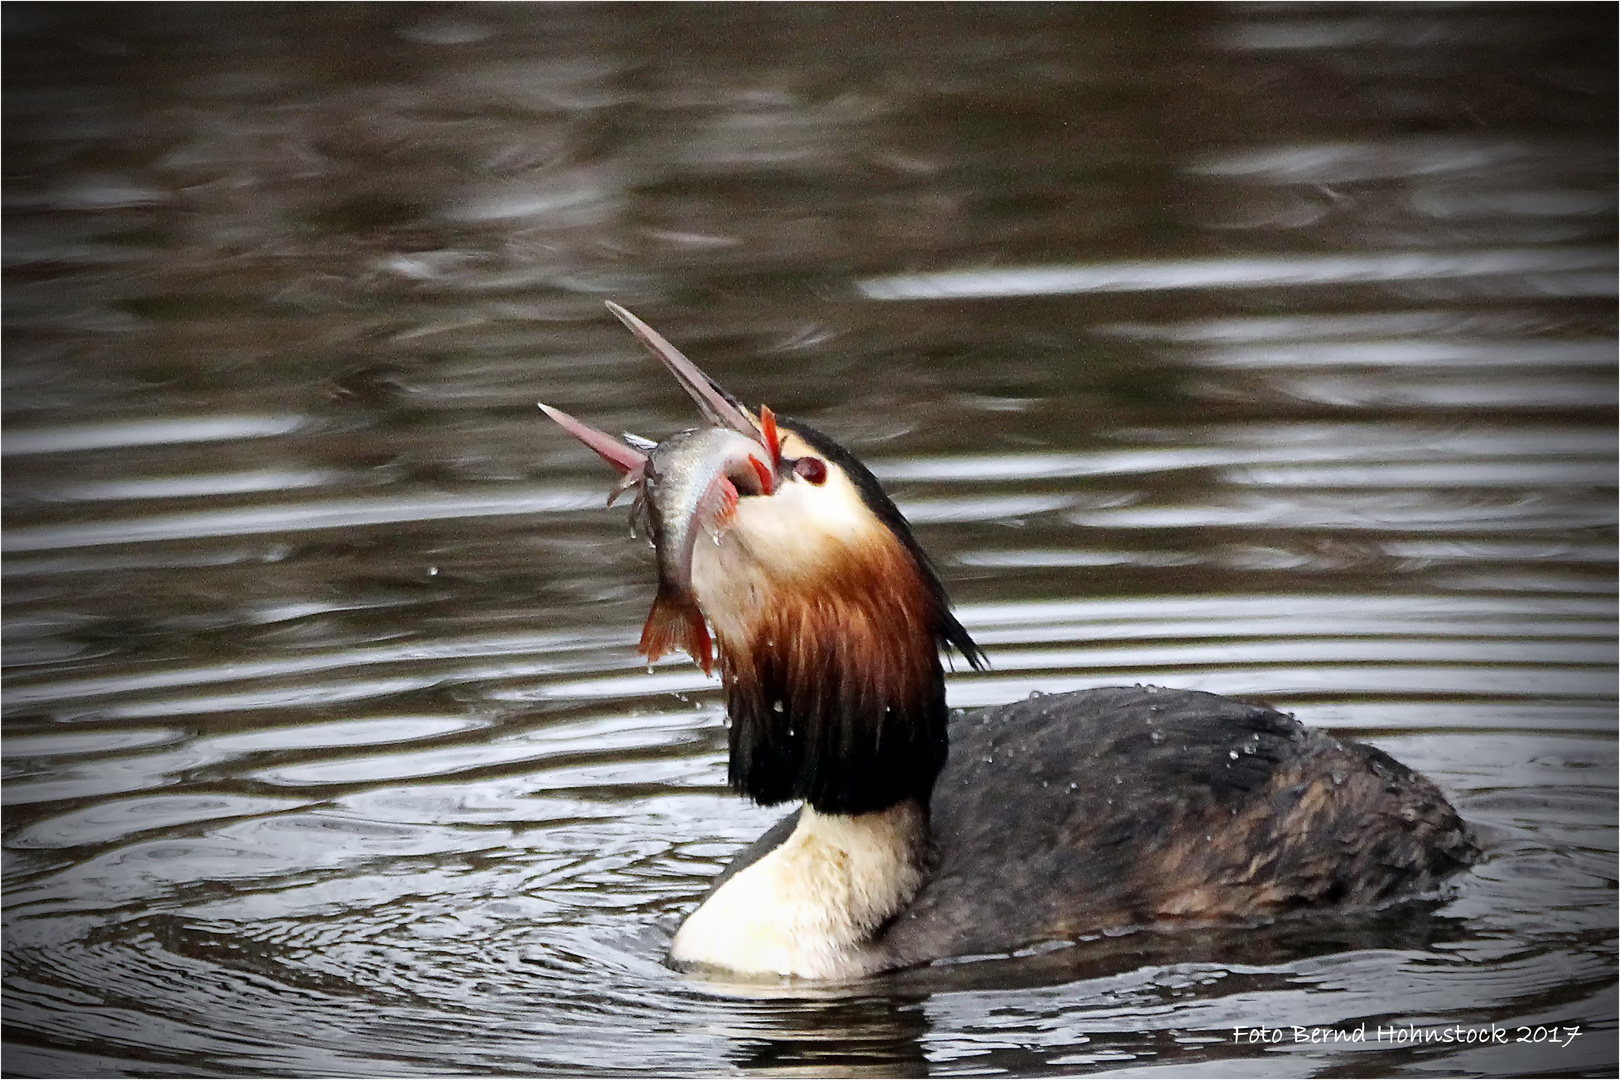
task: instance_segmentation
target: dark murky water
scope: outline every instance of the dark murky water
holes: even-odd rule
[[[1170,7],[23,7],[7,4],[5,67],[5,1071],[11,1075],[588,1073],[1301,1075],[1612,1074],[1615,1067],[1615,15],[1612,6]],[[632,650],[651,595],[651,559],[602,500],[607,473],[533,408],[541,397],[605,427],[662,437],[692,420],[683,397],[602,309],[604,297],[627,303],[743,396],[815,422],[874,464],[914,522],[994,668],[951,681],[960,706],[1088,685],[1154,682],[1265,697],[1317,725],[1367,738],[1432,776],[1500,839],[1493,858],[1434,904],[1256,931],[1125,937],[1021,959],[930,968],[844,990],[761,997],[680,977],[660,964],[672,928],[729,856],[777,816],[727,796],[715,686],[682,661],[646,672]],[[1235,1043],[1232,1028],[1364,1025],[1364,1043]],[[1480,1031],[1497,1024],[1508,1044],[1377,1039],[1379,1027]]]

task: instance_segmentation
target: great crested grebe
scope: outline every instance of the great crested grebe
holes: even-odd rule
[[[675,935],[669,961],[744,975],[845,979],[949,957],[1008,953],[1030,945],[1166,923],[1258,920],[1308,906],[1364,908],[1433,889],[1480,854],[1470,831],[1434,784],[1375,748],[1313,732],[1273,709],[1207,693],[1150,687],[1114,687],[1045,696],[954,716],[946,706],[940,649],[953,647],[978,668],[983,655],[950,609],[942,584],[903,517],[868,470],[837,443],[802,423],[748,411],[637,317],[611,302],[608,306],[666,366],[698,404],[708,425],[655,444],[629,435],[624,443],[544,404],[545,413],[619,470],[656,547],[660,584],[639,645],[649,661],[682,647],[709,673],[712,626],[729,713],[729,782],[760,804],[804,803],[732,862]]]

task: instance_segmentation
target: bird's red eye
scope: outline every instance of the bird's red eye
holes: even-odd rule
[[[805,457],[797,460],[794,464],[794,472],[805,480],[814,485],[821,485],[827,480],[827,470],[824,462],[817,458],[811,457]]]

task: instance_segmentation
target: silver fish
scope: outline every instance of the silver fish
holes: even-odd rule
[[[636,518],[646,524],[658,551],[660,586],[642,635],[641,652],[653,661],[675,648],[685,648],[707,673],[712,671],[711,641],[692,589],[692,558],[698,532],[707,531],[717,536],[724,530],[740,494],[771,494],[784,464],[773,411],[762,405],[757,418],[716,384],[661,335],[619,305],[609,302],[607,306],[664,365],[693,399],[711,427],[681,433],[655,446],[631,435],[618,440],[542,402],[539,406],[548,416],[618,471],[621,477],[608,502],[629,490],[637,493]]]
[[[693,591],[692,572],[694,549],[700,534],[722,535],[742,495],[769,494],[774,484],[774,470],[765,462],[766,452],[760,442],[729,428],[712,427],[680,432],[651,449],[643,466],[637,505],[638,517],[646,523],[657,552],[659,575],[658,591],[642,633],[640,652],[653,661],[675,648],[683,648],[709,673],[712,669],[712,648],[707,628]]]

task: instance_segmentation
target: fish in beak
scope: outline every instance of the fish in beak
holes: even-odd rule
[[[757,418],[709,378],[662,336],[627,310],[609,301],[608,308],[647,346],[689,393],[711,426],[681,432],[657,444],[632,436],[619,440],[541,402],[545,414],[619,471],[622,478],[609,497],[610,504],[628,490],[636,493],[636,519],[645,522],[658,555],[659,589],[642,633],[640,652],[653,662],[675,648],[684,648],[708,675],[714,666],[711,639],[693,587],[693,556],[700,535],[718,541],[732,522],[740,496],[771,495],[777,486],[783,461],[774,415],[763,405]]]
[[[639,506],[657,552],[659,582],[654,604],[643,630],[639,651],[652,661],[676,647],[684,648],[708,675],[712,669],[711,641],[693,587],[693,565],[696,545],[701,534],[717,542],[733,522],[740,495],[770,494],[774,473],[763,460],[760,444],[731,429],[712,427],[680,432],[651,449],[645,464]]]

